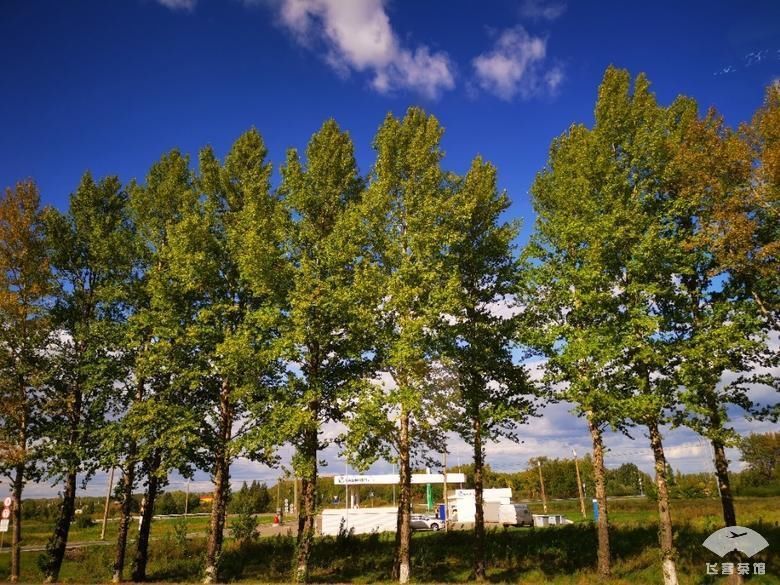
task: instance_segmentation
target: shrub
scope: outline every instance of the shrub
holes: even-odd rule
[[[233,538],[241,544],[242,546],[256,539],[258,535],[256,530],[258,525],[258,519],[249,512],[245,510],[238,514],[231,524],[231,530]]]
[[[81,529],[86,529],[91,527],[95,525],[95,522],[92,517],[87,514],[81,514],[76,516],[74,523],[75,527]]]
[[[173,540],[177,547],[183,552],[185,552],[187,548],[187,539],[188,525],[186,519],[180,518],[173,522]]]

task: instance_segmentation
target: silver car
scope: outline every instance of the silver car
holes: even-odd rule
[[[442,521],[437,518],[425,515],[413,514],[411,517],[411,528],[416,531],[421,530],[427,530],[438,531],[442,526]]]

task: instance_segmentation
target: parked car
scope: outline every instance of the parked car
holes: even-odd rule
[[[425,515],[413,514],[411,517],[411,526],[412,530],[427,530],[438,531],[442,526],[442,521],[437,518]]]

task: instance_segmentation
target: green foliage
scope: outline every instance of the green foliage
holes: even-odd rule
[[[170,263],[166,261],[171,229],[181,221],[185,210],[194,204],[197,197],[188,158],[174,149],[152,165],[143,184],[130,183],[128,203],[134,238],[125,244],[134,250],[135,269],[130,283],[125,348],[132,365],[132,376],[120,390],[118,415],[102,434],[102,455],[106,466],[120,465],[125,474],[132,469],[136,472],[136,482],[145,475],[156,474],[164,481],[170,469],[177,469],[186,475],[190,469],[190,462],[198,463],[197,453],[199,417],[194,402],[196,395],[178,392],[170,381],[187,369],[182,347],[175,342],[181,320],[186,318],[185,305],[192,297],[183,296],[171,302],[172,297],[158,294],[161,286],[169,280]],[[160,461],[153,470],[151,461]]]
[[[230,527],[233,538],[243,546],[257,539],[258,535],[257,533],[258,521],[256,517],[247,509],[243,509],[232,519]]]
[[[764,482],[768,483],[779,477],[778,468],[780,464],[780,433],[770,433],[761,434],[753,433],[742,439],[739,445],[742,461],[746,463],[750,471]]]
[[[172,538],[180,550],[186,550],[187,546],[188,523],[185,518],[180,518],[174,521]]]
[[[286,358],[299,366],[288,370],[288,378],[283,397],[274,404],[272,424],[280,442],[289,441],[297,448],[292,460],[295,477],[302,477],[301,511],[306,518],[305,529],[299,540],[299,578],[304,580],[315,526],[314,515],[316,503],[306,488],[316,482],[318,467],[317,452],[331,444],[321,434],[322,425],[343,419],[343,410],[351,404],[364,376],[369,375],[372,324],[370,318],[373,299],[360,282],[362,252],[357,234],[357,210],[363,186],[357,167],[351,138],[329,119],[312,137],[306,149],[305,162],[294,149],[288,152],[286,164],[281,168],[282,180],[279,190],[290,221],[284,223],[288,255],[285,275],[289,277],[283,335]]]
[[[48,298],[53,286],[47,255],[42,212],[37,187],[32,181],[26,181],[6,190],[0,202],[0,473],[12,480],[18,473],[21,487],[28,480],[38,477],[39,457],[36,447],[41,437],[41,429],[38,422],[42,395],[40,387],[45,382],[46,356],[40,351],[51,331],[51,324],[48,314]]]
[[[50,261],[57,285],[51,317],[60,334],[52,341],[52,364],[45,402],[46,439],[43,443],[49,476],[58,477],[71,469],[90,474],[97,464],[100,431],[106,424],[108,412],[115,398],[115,384],[125,381],[128,366],[123,353],[123,310],[133,263],[132,249],[124,245],[133,238],[127,212],[127,196],[116,177],[108,177],[96,183],[87,172],[72,197],[66,214],[49,208],[45,216],[46,235],[50,253]]]
[[[365,255],[371,260],[361,278],[362,285],[374,291],[373,321],[376,332],[376,368],[389,374],[390,382],[366,385],[349,415],[346,448],[357,468],[364,468],[378,457],[394,460],[393,452],[421,454],[421,445],[442,446],[441,428],[431,424],[427,414],[443,403],[447,387],[447,375],[436,365],[443,352],[437,339],[446,315],[458,313],[459,280],[446,253],[462,236],[456,221],[458,200],[455,196],[450,177],[441,167],[442,152],[440,144],[443,129],[436,119],[417,108],[410,108],[401,120],[388,114],[374,139],[377,156],[359,211],[360,227],[366,248]],[[409,416],[411,431],[408,444],[402,444],[404,433],[396,431],[399,419]]]
[[[485,488],[497,488],[510,487],[513,491],[513,497],[519,500],[541,500],[541,494],[537,462],[541,464],[547,498],[553,499],[575,499],[579,497],[576,481],[575,463],[573,459],[540,457],[531,459],[526,470],[511,472],[498,471],[486,465],[483,472]],[[608,497],[631,496],[652,492],[652,478],[632,463],[625,463],[616,468],[606,470],[605,476]],[[585,486],[586,504],[589,510],[589,503],[595,492],[592,457],[588,455],[579,459],[580,475]],[[473,486],[473,465],[469,464],[459,469],[466,474],[466,486]],[[710,485],[715,489],[712,479]]]
[[[81,529],[86,529],[91,527],[95,525],[94,519],[88,514],[83,513],[76,515],[74,523],[75,527]]]
[[[455,393],[450,402],[447,425],[481,452],[474,455],[482,460],[481,450],[486,440],[496,440],[503,436],[517,440],[516,428],[536,412],[532,395],[533,388],[525,368],[514,361],[513,353],[518,350],[516,329],[520,321],[506,314],[518,311],[513,304],[513,294],[518,286],[520,274],[513,243],[518,233],[517,223],[501,223],[500,216],[510,205],[507,195],[497,189],[496,168],[477,157],[456,189],[455,222],[462,236],[451,245],[447,259],[459,280],[457,300],[453,306],[450,321],[442,336],[445,347],[443,364],[450,372]]]
[[[246,482],[243,482],[242,487],[236,492],[232,496],[228,506],[228,511],[231,513],[247,512],[251,514],[263,513],[273,511],[271,499],[267,485],[253,480],[249,487]]]
[[[155,514],[175,514],[179,510],[173,497],[169,492],[165,492],[157,497],[154,504],[155,506]]]

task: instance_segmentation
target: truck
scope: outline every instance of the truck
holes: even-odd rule
[[[500,524],[506,527],[511,526],[533,526],[533,518],[527,504],[485,502],[483,506],[485,523],[489,523]]]

